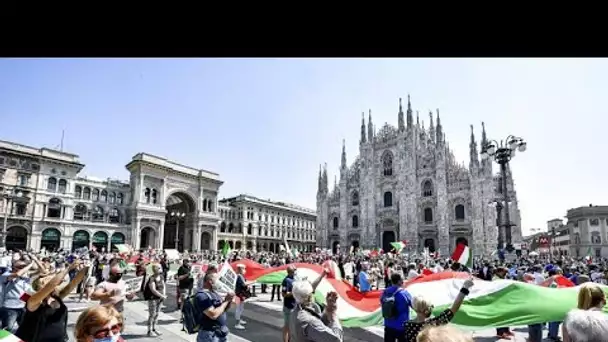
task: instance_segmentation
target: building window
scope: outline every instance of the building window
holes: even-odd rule
[[[426,180],[423,184],[422,191],[422,195],[425,197],[429,197],[433,196],[433,186],[431,181],[430,180]]]
[[[574,243],[576,244],[580,244],[580,235],[579,233],[575,233],[574,236]]]
[[[90,200],[91,196],[91,192],[90,188],[86,187],[85,187],[83,191],[83,199],[88,200]]]
[[[455,216],[456,220],[461,221],[463,221],[465,218],[465,210],[464,205],[460,204],[459,204],[455,206]]]
[[[359,224],[358,217],[359,216],[355,215],[352,218],[352,227],[354,228],[358,228]]]
[[[86,216],[87,212],[87,208],[86,206],[82,204],[77,204],[74,210],[74,220],[84,220]]]
[[[597,258],[601,258],[601,248],[595,248],[595,257]]]
[[[233,233],[234,227],[233,223],[231,223],[233,222],[229,223],[228,228],[228,233]]]
[[[112,223],[119,223],[120,221],[120,214],[117,208],[114,208],[110,210],[109,217],[109,222]]]
[[[27,204],[23,203],[16,203],[16,215],[19,216],[25,216],[26,214],[27,208]]]
[[[338,217],[334,217],[333,220],[333,227],[334,231],[336,229],[338,229],[339,225],[339,221]]]
[[[52,198],[48,203],[47,213],[47,217],[52,218],[61,218],[61,214],[62,204],[61,200],[56,198]]]
[[[384,207],[392,207],[393,197],[391,192],[389,191],[388,191],[384,193]]]
[[[601,244],[601,236],[599,232],[595,232],[595,231],[591,233],[591,243],[596,244]]]
[[[56,191],[57,183],[57,179],[53,177],[48,178],[47,189],[49,191]]]
[[[124,195],[122,193],[118,193],[117,198],[117,204],[121,205],[124,204]]]
[[[94,210],[92,216],[93,221],[103,221],[104,219],[104,210],[100,206],[96,206]]]
[[[106,190],[102,190],[101,192],[100,199],[101,202],[107,202],[107,196],[108,194]]]
[[[158,200],[157,191],[156,189],[152,189],[152,204],[157,204],[157,198]]]
[[[599,224],[599,219],[595,218],[594,219],[590,219],[590,225],[593,226],[598,226]]]
[[[145,203],[148,203],[149,205],[151,198],[151,190],[148,188],[146,188],[144,194],[145,199]]]
[[[352,205],[354,206],[358,206],[359,204],[359,195],[357,191],[354,191],[352,194]]]
[[[383,155],[382,159],[383,169],[383,175],[386,176],[392,176],[393,172],[393,157],[391,152],[390,151],[386,151]]]
[[[251,223],[249,223],[247,227],[247,235],[251,235],[253,234],[252,231],[253,233],[253,228]]]
[[[67,187],[67,181],[64,179],[60,179],[58,183],[58,191],[63,194],[66,193]]]
[[[99,191],[98,189],[94,189],[92,193],[92,200],[95,201],[99,201]]]
[[[424,222],[427,224],[432,224],[433,222],[433,210],[430,208],[425,208],[424,211]]]
[[[112,192],[109,194],[108,201],[110,204],[114,204],[116,201],[116,194],[113,192]]]
[[[225,231],[226,233],[226,223],[224,222],[222,222],[220,228],[220,232],[224,233]]]
[[[29,175],[25,174],[19,174],[18,179],[20,187],[21,186],[28,186],[29,182]]]
[[[81,198],[82,196],[82,187],[78,185],[75,188],[75,198]]]

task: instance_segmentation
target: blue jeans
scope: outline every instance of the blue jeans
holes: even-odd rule
[[[532,324],[534,325],[529,325],[528,328],[529,342],[541,342],[543,338],[542,339],[543,324]]]
[[[196,342],[226,342],[228,341],[227,336],[221,336],[223,337],[218,336],[216,332],[212,331],[204,330],[199,330],[197,337]]]
[[[548,337],[551,338],[557,338],[559,333],[559,327],[561,323],[562,322],[549,322],[548,325]]]
[[[20,323],[24,313],[25,313],[25,309],[0,308],[0,313],[1,329],[4,329],[14,333],[18,330],[18,324]]]

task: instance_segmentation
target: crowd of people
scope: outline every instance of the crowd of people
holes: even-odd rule
[[[271,291],[271,300],[283,301],[283,342],[309,341],[338,342],[343,340],[343,330],[337,315],[337,293],[328,292],[323,307],[316,303],[314,297],[316,287],[331,271],[326,267],[328,259],[334,261],[340,277],[350,282],[360,292],[383,290],[380,303],[384,320],[384,341],[470,341],[470,336],[448,325],[474,285],[473,277],[485,280],[509,279],[553,287],[557,276],[565,277],[580,286],[578,305],[560,322],[542,322],[528,326],[528,342],[540,342],[547,326],[547,339],[559,341],[560,325],[564,341],[596,341],[595,336],[608,336],[608,321],[601,311],[606,302],[604,293],[599,284],[606,284],[608,263],[601,260],[594,262],[562,257],[550,261],[522,258],[509,263],[476,258],[470,268],[447,259],[437,259],[424,255],[414,255],[356,252],[335,255],[329,251],[303,254],[240,251],[227,254],[209,251],[182,254],[172,259],[165,253],[150,249],[124,253],[85,250],[53,253],[13,251],[5,252],[0,259],[1,281],[0,326],[27,342],[63,342],[67,340],[67,308],[63,300],[70,294],[83,302],[94,301],[99,303],[80,313],[74,332],[76,341],[116,342],[122,340],[121,333],[125,327],[124,302],[138,298],[148,302],[148,337],[159,336],[158,315],[168,296],[175,295],[177,304],[174,309],[182,312],[182,322],[186,333],[196,333],[198,342],[226,342],[230,329],[244,330],[247,322],[242,319],[245,302],[259,292]],[[469,272],[472,278],[464,282],[459,295],[450,308],[433,317],[430,299],[411,295],[403,284],[422,275],[445,271]],[[280,285],[256,284],[246,279],[246,266],[238,260],[250,259],[266,267],[287,266],[287,275]],[[312,281],[298,279],[297,263],[324,265],[322,275]],[[226,261],[236,263],[236,287],[228,288],[220,281],[219,268]],[[122,276],[130,272],[142,279],[138,286],[128,286]],[[495,330],[498,338],[508,340],[514,335],[509,327],[500,327]],[[226,312],[231,306],[235,306],[235,324],[229,328]],[[176,280],[176,294],[167,293],[168,280]],[[193,264],[205,264],[205,271],[193,272]],[[173,262],[180,265],[174,275],[169,276]],[[410,318],[410,309],[416,314]]]

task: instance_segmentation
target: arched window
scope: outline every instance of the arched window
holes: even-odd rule
[[[384,193],[384,207],[392,207],[393,203],[393,197],[391,192],[389,191],[388,191]]]
[[[82,196],[82,187],[78,185],[76,186],[75,187],[75,198],[81,198]]]
[[[87,215],[87,208],[86,206],[82,204],[79,204],[75,206],[74,211],[74,220],[85,220],[85,219]]]
[[[233,223],[231,223],[233,222],[229,223],[228,228],[228,233],[233,233],[234,227]]]
[[[461,221],[465,219],[465,210],[464,205],[460,204],[459,204],[455,206],[455,219]]]
[[[120,223],[120,213],[118,209],[116,208],[112,208],[109,213],[109,222],[112,223]]]
[[[56,189],[57,183],[57,179],[53,177],[48,178],[47,189],[49,191],[55,191]]]
[[[210,198],[208,201],[208,210],[209,212],[213,212],[213,202]]]
[[[383,155],[382,157],[383,171],[384,176],[392,176],[393,172],[393,157],[391,152],[390,151],[386,151]]]
[[[88,200],[92,199],[91,198],[91,192],[90,188],[86,187],[85,187],[83,191],[83,199]]]
[[[352,218],[352,227],[354,228],[358,228],[359,224],[358,216],[357,215],[353,215]]]
[[[101,202],[107,202],[107,198],[108,194],[106,190],[102,190],[101,192],[100,199]]]
[[[430,180],[426,180],[423,184],[422,191],[422,195],[425,197],[429,197],[433,196],[433,186],[431,181]]]
[[[339,225],[339,221],[338,217],[334,217],[333,219],[332,226],[333,224],[333,229],[338,229]]]
[[[150,203],[151,195],[151,190],[148,188],[146,188],[144,192],[145,202],[149,204]]]
[[[60,179],[58,183],[58,191],[61,193],[66,193],[67,185],[67,181],[64,179]]]
[[[112,192],[109,194],[108,201],[110,204],[114,204],[116,201],[116,193],[114,192]]]
[[[253,228],[251,223],[249,223],[247,229],[247,233],[248,235],[252,235]]]
[[[202,209],[204,212],[207,211],[207,199],[204,199],[203,202],[203,209]]]
[[[354,191],[352,194],[352,205],[355,206],[359,205],[359,195],[357,191]]]
[[[602,241],[600,233],[596,231],[593,231],[591,234],[591,242],[594,244],[601,244]]]
[[[103,221],[104,219],[104,211],[102,207],[98,206],[93,210],[92,217],[93,221]]]
[[[52,218],[61,218],[62,205],[62,201],[57,198],[53,198],[49,201],[47,211],[47,217]]]
[[[117,204],[121,205],[124,204],[124,197],[123,193],[118,193],[117,198]]]
[[[576,244],[580,244],[580,234],[578,233],[574,233],[574,243]]]
[[[237,233],[242,234],[243,230],[242,229],[242,223],[239,222],[238,226],[238,230]]]
[[[226,224],[227,223],[223,222],[222,221],[220,231],[223,232],[227,231],[226,230]]]
[[[426,224],[430,224],[433,223],[433,210],[430,208],[425,208],[424,211],[424,221]]]
[[[152,189],[152,204],[157,204],[157,198],[158,200],[157,191],[156,189]]]
[[[99,191],[98,189],[94,189],[92,193],[92,200],[94,201],[98,201],[99,199]]]

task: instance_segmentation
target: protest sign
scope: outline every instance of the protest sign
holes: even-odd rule
[[[177,249],[165,249],[164,251],[166,255],[168,260],[176,260],[180,259],[180,255]]]
[[[219,272],[219,281],[226,292],[235,290],[237,275],[229,263],[225,263],[221,268]]]
[[[191,274],[195,276],[203,273],[202,265],[203,266],[204,265],[198,264],[193,264],[191,270]]]
[[[141,287],[143,279],[143,276],[139,277],[133,278],[126,280],[125,281],[126,287],[126,291],[129,292],[133,292],[138,291]]]

